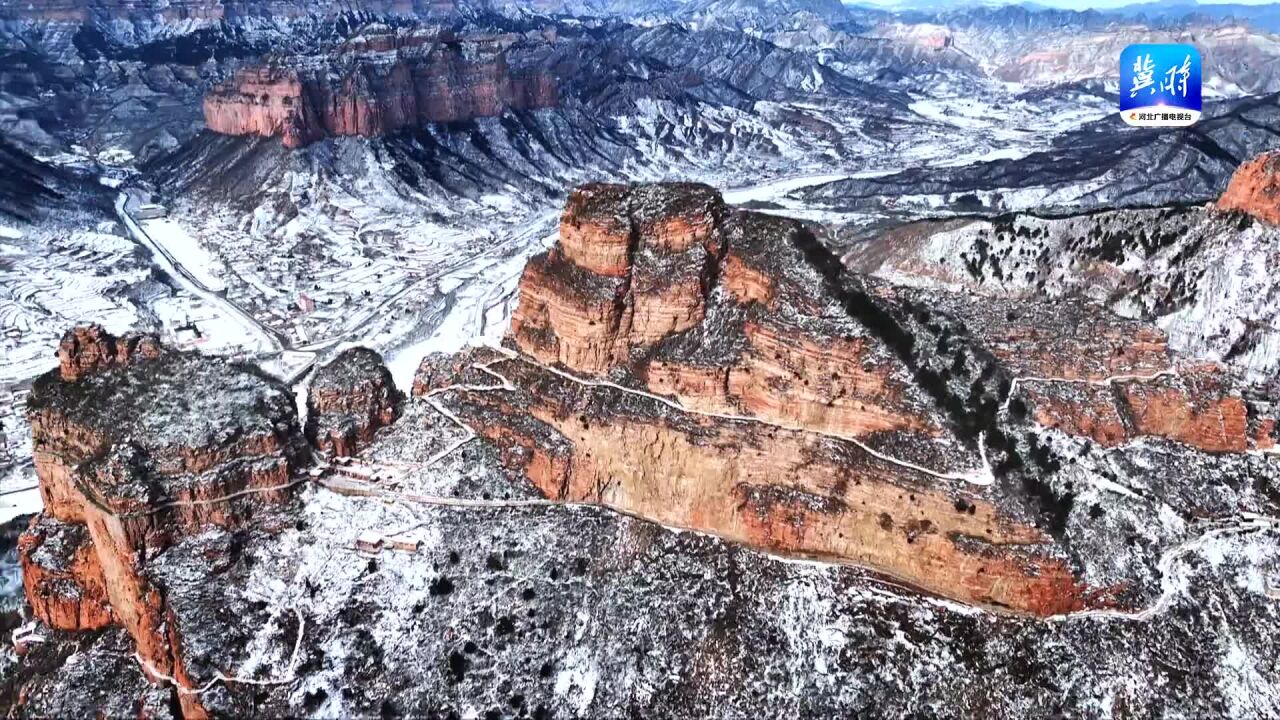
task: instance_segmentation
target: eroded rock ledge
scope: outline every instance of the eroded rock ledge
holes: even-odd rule
[[[1272,225],[1280,225],[1280,151],[1273,151],[1260,155],[1245,162],[1235,171],[1227,188],[1216,204],[1221,210],[1242,212]]]
[[[1034,438],[999,419],[1016,375],[988,349],[988,338],[967,337],[913,299],[832,268],[805,229],[793,221],[727,209],[711,188],[685,185],[625,187],[595,184],[570,196],[557,246],[529,262],[510,336],[523,357],[495,365],[518,388],[513,392],[457,392],[462,415],[550,498],[603,504],[674,526],[697,528],[770,550],[840,559],[866,565],[947,597],[1047,615],[1109,604],[1116,588],[1091,586],[1074,572],[1069,552],[1054,538],[1071,500],[1037,484],[1034,473],[1051,472],[1057,461]],[[1098,364],[1134,369],[1168,362],[1164,345],[1144,339],[1128,353],[1101,347],[1051,352],[1082,370]],[[464,361],[452,378],[434,361],[423,364],[414,393],[482,381]]]

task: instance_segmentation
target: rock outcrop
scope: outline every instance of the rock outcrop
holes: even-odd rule
[[[982,303],[926,291],[897,290],[898,295],[918,293],[916,300],[960,318],[1010,375],[1006,410],[1072,436],[1085,437],[1105,447],[1115,447],[1144,437],[1168,439],[1210,453],[1255,451],[1272,447],[1276,412],[1273,402],[1250,396],[1247,383],[1229,368],[1217,363],[1179,359],[1161,329],[1145,321],[1116,317],[1096,304],[1078,299],[1045,302],[1028,299],[986,298]]]
[[[380,355],[367,348],[359,347],[346,350],[318,370],[311,381],[307,398],[306,436],[312,445],[332,456],[351,456],[371,441],[377,430],[395,421],[403,398]]]
[[[163,348],[152,338],[115,338],[97,328],[79,328],[68,334],[59,351],[62,366],[35,381],[28,403],[36,468],[46,510],[21,540],[27,597],[43,621],[62,630],[101,627],[110,618],[130,632],[150,673],[184,679],[181,641],[166,605],[165,588],[148,574],[148,560],[166,548],[211,526],[234,529],[289,498],[296,472],[306,453],[291,392],[279,382],[245,366]],[[186,717],[202,716],[199,695],[182,693],[180,699]]]
[[[1240,211],[1272,225],[1280,225],[1280,151],[1272,151],[1253,158],[1240,165],[1233,175],[1227,188],[1217,203],[1218,208],[1227,211]]]
[[[1025,402],[1036,422],[1074,435],[1084,436],[1105,447],[1114,447],[1142,437],[1161,437],[1214,453],[1239,453],[1272,448],[1275,442],[1275,419],[1269,415],[1269,409],[1250,403],[1233,384],[1230,376],[1214,365],[1183,367],[1164,375],[1148,378],[1122,378],[1110,383],[1024,382]]]
[[[59,372],[61,379],[68,382],[74,382],[87,375],[94,374],[115,367],[123,367],[157,358],[161,352],[159,339],[156,335],[131,333],[117,338],[98,325],[76,326],[64,334],[58,348]]]
[[[897,337],[894,319],[865,313],[879,302],[858,285],[845,286],[807,230],[794,221],[728,209],[712,189],[695,185],[620,186],[592,185],[573,193],[564,214],[559,244],[527,265],[510,334],[521,358],[496,365],[517,392],[460,392],[462,413],[550,498],[602,504],[675,526],[696,528],[770,550],[860,563],[948,597],[1049,615],[1109,602],[1106,591],[1082,583],[1026,505],[983,486],[991,477],[972,438],[962,438],[919,380]],[[448,388],[440,361],[424,363],[415,392]]]
[[[94,630],[110,625],[112,621],[105,576],[85,526],[61,522],[51,516],[37,516],[19,540],[18,547],[25,594],[35,617],[54,629],[69,631]]]
[[[332,57],[305,58],[243,69],[227,82],[212,89],[203,100],[206,127],[220,134],[280,137],[287,147],[299,147],[328,136],[378,136],[431,123],[448,123],[501,115],[505,110],[551,107],[559,101],[555,78],[546,70],[515,68],[508,63],[508,49],[519,40],[514,36],[481,36],[458,38],[446,33],[434,38],[370,37]]]
[[[547,497],[610,506],[673,526],[695,528],[774,551],[854,561],[950,598],[1047,615],[1120,602],[1120,586],[1090,585],[1056,539],[1071,499],[1043,482],[1062,464],[1040,441],[1036,425],[1088,437],[1108,448],[1141,437],[1164,438],[1204,452],[1242,453],[1274,446],[1275,423],[1267,408],[1246,402],[1235,380],[1218,367],[1179,364],[1160,330],[1079,301],[974,303],[964,296],[886,285],[845,272],[804,227],[790,220],[728,209],[713,190],[702,185],[589,185],[570,195],[558,244],[527,264],[509,338],[520,354],[510,360],[477,351],[466,361],[424,361],[414,393],[454,391],[459,412]],[[516,390],[487,391],[477,362],[498,369]]]
[[[843,717],[872,706],[908,716],[920,707],[956,707],[962,717],[1036,717],[1092,708],[1118,686],[1130,711],[1155,713],[1173,699],[1199,716],[1220,713],[1240,663],[1270,657],[1278,612],[1266,579],[1277,555],[1273,393],[1243,385],[1219,368],[1183,359],[1162,332],[1083,300],[987,298],[852,274],[799,222],[731,209],[704,185],[589,186],[572,197],[559,245],[529,263],[513,328],[504,344],[426,357],[395,423],[396,391],[376,353],[356,348],[318,371],[309,400],[312,436],[325,448],[350,445],[358,458],[308,469],[316,484],[292,495],[306,448],[288,388],[241,366],[81,329],[63,349],[71,380],[55,369],[35,383],[29,404],[46,511],[20,541],[27,596],[43,627],[24,630],[24,657],[0,672],[0,699],[34,716],[448,716],[474,706],[492,714],[655,717],[764,716],[781,707],[797,717]],[[1198,669],[1170,691],[1162,682],[1172,653]],[[1088,423],[1109,401],[1119,417],[1117,440]],[[1101,692],[1074,695],[1083,673],[1095,673]],[[1236,707],[1273,707],[1265,686]],[[784,562],[749,548],[827,564]],[[811,677],[801,692],[778,677]],[[1063,623],[1042,617],[1084,610]],[[938,603],[911,588],[959,601]],[[669,694],[650,691],[682,677]]]

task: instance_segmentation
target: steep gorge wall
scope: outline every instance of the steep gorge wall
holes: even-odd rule
[[[500,367],[523,394],[472,394],[463,409],[482,434],[507,450],[508,463],[524,472],[547,497],[563,501],[599,504],[672,526],[698,529],[766,550],[866,566],[933,593],[974,603],[1045,615],[1105,605],[1111,599],[1075,577],[1067,560],[1055,551],[1052,536],[1003,506],[998,496],[883,459],[854,444],[803,430],[786,430],[771,425],[667,413],[658,403],[607,388],[568,386],[535,366],[514,362]]]
[[[556,247],[528,263],[509,337],[523,355],[496,366],[518,389],[513,393],[459,392],[462,414],[549,498],[607,505],[667,524],[703,530],[768,550],[858,563],[945,596],[1039,614],[1059,613],[1111,603],[1110,588],[1089,588],[1022,501],[994,488],[975,448],[954,436],[948,421],[885,339],[842,311],[805,255],[804,228],[794,221],[730,210],[712,189],[695,185],[628,186],[591,185],[570,195]],[[430,361],[420,371],[414,393],[437,392],[451,383],[449,370]],[[452,375],[467,377],[465,362]]]
[[[391,55],[360,53],[242,69],[229,81],[209,91],[203,103],[207,128],[220,134],[280,137],[287,147],[299,147],[328,136],[378,136],[429,123],[447,123],[501,115],[506,110],[551,107],[558,103],[558,87],[550,72],[510,67],[505,53],[515,39],[500,36],[446,41],[423,48],[409,48]]]
[[[1207,452],[1244,452],[1271,446],[1276,423],[1242,398],[1235,380],[1218,367],[1181,367],[1158,330],[1087,304],[1026,305],[1022,315],[998,302],[977,306],[965,297],[898,288],[849,273],[797,222],[729,209],[710,187],[680,184],[653,186],[589,185],[569,196],[557,245],[529,261],[508,340],[521,354],[509,361],[483,353],[449,363],[423,362],[413,391],[419,395],[493,382],[474,374],[468,361],[491,362],[517,388],[510,392],[450,390],[454,406],[549,498],[602,504],[675,526],[690,527],[775,551],[863,564],[946,597],[1047,615],[1124,601],[1121,587],[1089,585],[1059,540],[1073,498],[1046,481],[1062,464],[1040,435],[1046,427],[1089,437],[1101,397],[1125,399],[1111,444],[1155,436]]]

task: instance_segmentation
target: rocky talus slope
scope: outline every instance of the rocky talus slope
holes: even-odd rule
[[[0,657],[0,694],[26,715],[506,717],[916,717],[1106,717],[1115,706],[1145,716],[1174,705],[1198,716],[1257,716],[1280,711],[1275,684],[1239,668],[1265,668],[1280,648],[1280,608],[1272,595],[1280,567],[1280,486],[1274,413],[1261,391],[1229,365],[1178,350],[1162,329],[1081,297],[1012,298],[852,273],[798,221],[731,209],[705,185],[587,185],[570,195],[557,244],[528,263],[507,342],[423,359],[410,396],[399,403],[377,356],[350,350],[316,373],[308,400],[308,433],[321,448],[355,455],[333,466],[307,453],[288,389],[244,368],[85,328],[67,335],[62,368],[39,380],[30,407],[47,510],[21,541],[34,629],[23,635],[23,654]]]

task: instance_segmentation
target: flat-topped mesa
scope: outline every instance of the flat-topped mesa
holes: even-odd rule
[[[807,231],[794,221],[761,214],[730,211],[714,189],[697,183],[630,186],[593,184],[572,192],[563,217],[559,241],[552,250],[530,260],[520,284],[520,297],[510,333],[519,349],[538,360],[590,375],[627,371],[659,394],[677,395],[685,406],[722,413],[744,413],[783,424],[854,436],[886,431],[905,431],[932,437],[942,434],[926,396],[905,384],[905,370],[883,344],[848,317],[827,318],[818,274],[808,267],[796,243]]]
[[[379,354],[368,348],[359,347],[345,350],[317,371],[308,389],[306,435],[312,445],[332,456],[351,456],[372,440],[377,430],[390,424],[397,418],[403,397]]]
[[[727,208],[714,190],[700,185],[621,186],[596,184],[570,194],[556,246],[528,262],[508,340],[520,354],[507,360],[486,349],[423,361],[414,394],[435,393],[550,499],[604,504],[672,526],[690,527],[768,550],[859,563],[947,597],[1042,615],[1139,601],[1130,578],[1080,576],[1086,566],[1064,538],[1073,500],[1048,479],[1064,466],[1034,422],[1087,436],[1093,404],[1069,405],[1095,391],[1124,399],[1123,440],[1152,435],[1211,452],[1273,448],[1276,422],[1250,408],[1225,379],[1174,375],[1182,370],[1161,331],[1085,302],[984,299],[938,290],[899,286],[851,273],[798,221]],[[479,362],[510,382],[499,390],[474,366]]]
[[[349,53],[330,58],[303,58],[287,63],[241,69],[230,80],[209,90],[203,103],[207,128],[220,134],[280,137],[286,147],[297,148],[328,136],[379,136],[432,123],[446,123],[498,116],[511,109],[533,109],[556,106],[560,98],[554,76],[542,70],[512,67],[508,60],[508,49],[519,40],[514,36],[482,36],[457,39],[446,35],[430,42],[416,35],[411,42],[397,36],[380,41],[375,37],[362,38]],[[362,48],[395,47],[390,52],[367,52]]]
[[[235,529],[252,520],[273,515],[266,511],[287,501],[307,455],[292,393],[284,384],[251,368],[210,357],[167,349],[150,339],[116,338],[98,329],[82,328],[67,335],[76,342],[63,341],[66,365],[35,380],[28,402],[35,464],[45,509],[24,540],[23,566],[33,570],[25,585],[33,607],[45,623],[65,629],[101,626],[104,616],[97,607],[103,579],[112,618],[132,634],[140,655],[157,673],[174,674],[178,639],[165,623],[164,589],[148,578],[147,561],[165,548],[212,525]],[[199,696],[183,694],[184,709],[199,716]],[[69,603],[71,584],[83,590],[84,600],[76,607]],[[52,539],[58,539],[59,552],[47,551]]]
[[[1227,188],[1218,201],[1217,207],[1222,210],[1243,212],[1259,220],[1274,225],[1280,225],[1280,150],[1264,153],[1240,165],[1233,175]]]

